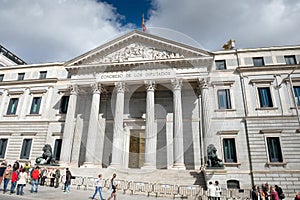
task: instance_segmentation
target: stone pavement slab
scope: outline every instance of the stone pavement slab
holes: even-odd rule
[[[64,193],[59,186],[59,188],[54,188],[46,186],[39,186],[38,193],[30,193],[31,184],[30,186],[28,183],[24,189],[24,195],[20,196],[21,195],[16,195],[16,193],[12,194],[9,194],[9,191],[4,194],[3,195],[2,186],[1,184],[0,199],[1,200],[35,200],[39,199],[48,200],[87,200],[91,199],[92,196],[94,192],[93,190],[84,190],[82,189],[78,190],[75,188],[71,188],[71,192],[69,193]],[[122,191],[118,191],[117,194],[117,200],[153,200],[157,200],[170,199],[172,198],[164,197],[148,197],[145,195],[138,195],[122,194]],[[107,199],[108,195],[105,190],[103,193],[103,198]],[[99,192],[95,198],[99,200]]]

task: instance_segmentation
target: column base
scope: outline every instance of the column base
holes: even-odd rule
[[[172,165],[171,169],[178,170],[186,170],[186,168],[184,164],[182,163],[175,163],[177,164],[173,164],[173,167]]]
[[[115,169],[125,168],[120,164],[118,163],[113,164],[115,163],[113,163],[109,165],[108,168]]]
[[[144,163],[144,166],[141,167],[141,169],[146,169],[149,170],[147,169],[151,170],[155,170],[156,168],[156,166],[151,163]]]

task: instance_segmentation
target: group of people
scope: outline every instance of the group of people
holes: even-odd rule
[[[112,199],[116,200],[116,194],[117,186],[117,182],[115,180],[116,176],[115,172],[110,180],[110,185],[108,191],[109,196],[108,200]],[[96,199],[95,198],[97,194],[98,193],[99,193],[100,199],[101,200],[105,199],[103,198],[102,189],[103,185],[102,187],[102,174],[99,174],[98,177],[98,179],[96,179],[95,187],[95,191],[92,197],[92,199]]]
[[[30,193],[38,192],[38,185],[44,185],[47,178],[50,182],[50,187],[59,187],[59,180],[61,176],[59,168],[48,167],[40,168],[39,166],[33,167],[31,166],[30,162],[26,162],[23,167],[18,161],[15,161],[13,165],[9,164],[5,161],[3,161],[0,166],[0,185],[3,181],[3,193],[5,193],[9,190],[10,194],[16,193],[18,195],[23,195],[24,193],[23,189],[26,184],[31,184],[31,188]],[[10,184],[10,188],[8,188],[9,182]]]
[[[264,183],[266,184],[262,184],[261,189],[256,185],[255,184],[252,188],[251,195],[252,200],[281,200],[285,198],[285,196],[283,192],[282,188],[277,185],[271,185],[270,187],[268,183]]]
[[[221,198],[222,191],[220,186],[219,185],[219,181],[215,181],[214,185],[212,181],[209,181],[209,183],[207,189],[208,200],[220,200]]]

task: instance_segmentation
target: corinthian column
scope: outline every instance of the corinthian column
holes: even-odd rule
[[[75,123],[75,119],[76,107],[78,92],[78,87],[77,85],[73,85],[69,87],[71,89],[67,112],[66,117],[64,129],[63,138],[62,142],[61,155],[60,160],[62,164],[69,164],[70,162],[71,155],[72,151],[73,140]]]
[[[207,159],[206,145],[207,146],[208,146],[210,142],[209,139],[210,119],[210,104],[208,86],[208,80],[206,79],[200,79],[199,82],[199,84],[201,92],[201,102],[202,120],[202,136],[201,141],[205,141],[202,144],[202,151],[204,151],[205,158]]]
[[[173,168],[180,169],[185,169],[184,162],[183,133],[182,112],[182,102],[181,95],[182,81],[177,79],[175,79],[171,81],[172,85],[173,95],[173,106],[174,118],[173,122],[174,126],[174,161]]]
[[[93,92],[92,102],[91,105],[89,122],[87,139],[86,150],[86,159],[84,165],[89,166],[93,166],[95,163],[95,156],[97,156],[98,161],[100,156],[102,162],[102,151],[100,152],[95,152],[96,146],[97,145],[103,145],[103,140],[101,140],[100,144],[96,144],[96,142],[99,136],[98,133],[99,128],[98,130],[99,123],[98,121],[100,104],[101,84],[97,83],[93,83],[95,84],[91,84]]]
[[[145,162],[143,168],[156,168],[156,147],[157,135],[155,131],[155,114],[154,109],[155,111],[154,104],[154,93],[155,87],[154,82],[150,81],[145,81],[147,92],[146,113],[146,120],[145,141]]]
[[[115,84],[117,92],[116,98],[115,113],[114,118],[113,137],[112,157],[111,167],[121,167],[123,163],[122,161],[124,148],[123,147],[123,121],[124,105],[124,101],[125,83],[121,82],[115,83]]]

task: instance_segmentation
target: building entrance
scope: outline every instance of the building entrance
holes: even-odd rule
[[[128,167],[131,168],[141,168],[144,164],[145,143],[145,134],[144,130],[131,130],[130,133],[129,160]]]

